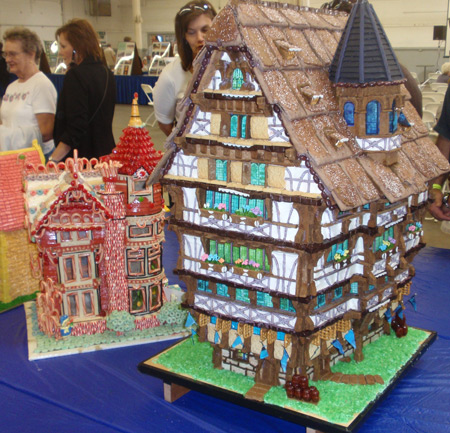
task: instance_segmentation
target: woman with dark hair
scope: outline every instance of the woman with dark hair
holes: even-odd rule
[[[115,145],[112,129],[112,124],[116,99],[116,88],[113,73],[102,63],[102,53],[97,35],[91,24],[83,19],[73,19],[56,31],[56,36],[59,46],[59,53],[68,67],[61,92],[58,99],[54,135],[57,146],[50,159],[57,162],[73,154],[73,149],[78,149],[78,157],[95,158],[111,153]]]
[[[207,1],[194,0],[188,3],[180,9],[175,18],[175,31],[177,42],[179,57],[165,67],[158,80],[154,90],[154,103],[155,115],[161,130],[167,135],[171,133],[175,119],[177,118],[176,107],[177,103],[183,96],[186,89],[187,85],[192,77],[192,64],[194,59],[205,43],[204,36],[210,28],[216,12],[212,5]]]
[[[33,140],[36,139],[41,147],[46,158],[54,150],[53,132],[56,104],[56,90],[48,78],[39,70],[38,63],[42,50],[42,44],[36,33],[26,28],[16,27],[6,31],[3,36],[5,43],[2,55],[5,59],[11,73],[16,75],[18,79],[9,84],[5,91],[0,112],[2,123],[0,127],[0,150],[14,150],[31,146]]]

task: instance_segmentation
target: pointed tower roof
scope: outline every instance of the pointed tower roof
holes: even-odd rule
[[[162,156],[162,152],[155,150],[154,145],[148,132],[140,118],[137,102],[137,94],[135,92],[132,107],[130,121],[127,128],[125,128],[119,142],[110,156],[112,160],[119,161],[122,165],[119,169],[119,173],[131,176],[135,174],[138,170],[142,168],[150,175]]]
[[[372,82],[393,82],[405,79],[403,73],[388,39],[372,6],[367,0],[358,0],[351,12],[329,70],[329,79],[336,84],[364,84]]]

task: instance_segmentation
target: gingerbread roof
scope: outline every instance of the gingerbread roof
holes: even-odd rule
[[[110,216],[110,212],[105,205],[102,197],[99,193],[103,185],[103,179],[99,171],[93,169],[90,163],[85,160],[79,160],[75,158],[75,162],[71,159],[57,165],[51,162],[41,169],[39,167],[29,166],[25,180],[25,199],[31,234],[37,233],[42,227],[50,225],[51,217],[63,213],[69,214],[77,211],[79,219],[73,226],[80,230],[91,229],[95,224],[93,217],[94,213],[101,213],[107,217]],[[67,230],[71,229],[71,223],[70,219],[61,221],[60,225],[66,226]],[[73,200],[77,201],[78,210],[73,209]],[[88,215],[87,219],[83,216],[87,211]]]
[[[140,118],[137,102],[137,92],[132,104],[132,111],[129,124],[123,131],[123,134],[110,156],[112,160],[120,162],[122,165],[119,170],[120,174],[128,175],[132,176],[138,172],[138,170],[143,169],[149,174],[151,174],[162,156],[162,152],[155,150],[154,145],[148,132]]]
[[[358,2],[352,9],[342,36],[330,67],[330,80],[336,83],[349,83],[360,84],[374,82],[391,82],[404,79],[402,71],[387,37],[371,4],[366,0],[358,0]]]
[[[20,229],[24,229],[25,217],[25,213],[23,191],[22,177],[24,166],[24,160],[28,163],[39,164],[43,160],[43,156],[37,144],[29,148],[10,151],[0,152],[0,230],[7,231]]]
[[[206,91],[220,57],[217,50],[244,52],[256,80],[267,102],[281,121],[287,136],[300,157],[307,159],[325,187],[325,192],[341,210],[352,209],[378,199],[386,199],[393,203],[426,190],[426,182],[450,169],[449,164],[428,138],[428,131],[408,99],[403,111],[412,126],[409,131],[402,131],[397,163],[388,166],[378,162],[373,155],[361,149],[339,110],[337,97],[328,73],[348,18],[348,14],[255,0],[232,0],[216,17],[206,39],[206,46],[195,60],[193,77],[186,91],[184,115],[166,143],[167,151],[151,181],[155,180],[171,163],[171,154],[176,148],[175,141],[177,136],[185,135],[197,112],[193,107],[193,95]],[[381,62],[386,74],[390,71],[390,80],[399,78],[394,61]],[[372,29],[376,29],[381,34],[381,25],[371,16]],[[357,7],[368,11],[368,3],[362,2]],[[311,104],[311,96],[318,95],[319,103]],[[382,42],[375,46],[386,51],[386,45]],[[356,27],[356,17],[354,24],[349,27],[352,33]],[[207,137],[220,141],[220,137]],[[407,92],[402,84],[402,93]]]

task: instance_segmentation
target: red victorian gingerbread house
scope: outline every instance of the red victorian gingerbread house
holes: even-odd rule
[[[160,184],[147,186],[146,181],[161,156],[154,148],[151,140],[139,117],[135,99],[130,122],[113,153],[100,162],[75,156],[64,163],[41,165],[28,164],[26,168],[25,189],[29,231],[38,246],[42,282],[37,301],[38,322],[42,331],[59,339],[65,315],[73,323],[71,335],[102,333],[107,329],[118,331],[149,328],[160,325],[155,314],[163,305],[163,287],[167,283],[161,261],[164,219],[163,201]]]

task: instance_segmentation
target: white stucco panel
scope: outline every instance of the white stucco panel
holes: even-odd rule
[[[168,173],[169,174],[175,176],[188,177],[197,179],[198,177],[197,157],[185,155],[181,149],[175,156],[172,164]]]
[[[313,176],[307,167],[286,167],[285,174],[286,190],[290,191],[294,191],[320,194],[321,192],[318,187],[317,183],[313,180]]]

